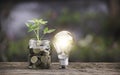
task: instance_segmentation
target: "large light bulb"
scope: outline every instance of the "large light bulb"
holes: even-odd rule
[[[61,68],[66,68],[66,67],[68,64],[68,60],[70,51],[72,47],[73,39],[72,34],[70,32],[66,31],[62,31],[58,33],[54,36],[53,43],[54,46],[58,55],[58,58],[60,62]]]

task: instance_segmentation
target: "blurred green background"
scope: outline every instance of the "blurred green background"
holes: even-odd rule
[[[6,61],[27,61],[28,57],[28,45],[29,39],[33,38],[36,36],[32,33],[28,33],[27,30],[28,30],[25,24],[28,20],[35,18],[43,18],[44,20],[48,20],[48,25],[46,25],[50,28],[54,28],[57,30],[53,33],[45,36],[45,40],[46,39],[52,40],[53,36],[58,32],[62,30],[67,30],[71,32],[72,33],[75,40],[74,46],[70,54],[70,61],[79,61],[86,62],[84,61],[101,62],[120,62],[120,1],[118,0],[1,0],[0,3],[0,32],[0,60],[1,62]],[[53,48],[52,59],[52,61],[58,61],[56,52]]]

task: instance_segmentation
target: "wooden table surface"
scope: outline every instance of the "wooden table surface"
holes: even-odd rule
[[[59,69],[59,63],[52,63],[51,68],[49,69],[28,69],[28,63],[26,62],[0,62],[0,75],[120,75],[120,63],[98,63],[92,62],[88,63],[78,62],[70,62],[70,63],[67,69]]]

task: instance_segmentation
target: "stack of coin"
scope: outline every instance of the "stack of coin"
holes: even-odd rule
[[[35,39],[31,39],[29,42],[29,59],[28,57],[29,64],[29,68],[37,68],[46,69],[50,68],[51,60],[51,54],[50,45],[50,41],[46,40],[36,41]]]

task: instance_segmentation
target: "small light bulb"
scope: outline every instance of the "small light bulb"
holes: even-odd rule
[[[68,60],[70,51],[72,46],[73,40],[72,34],[70,32],[66,31],[62,31],[58,33],[54,36],[53,44],[57,52],[59,61],[60,61],[61,68],[66,68],[66,67],[68,64]]]

